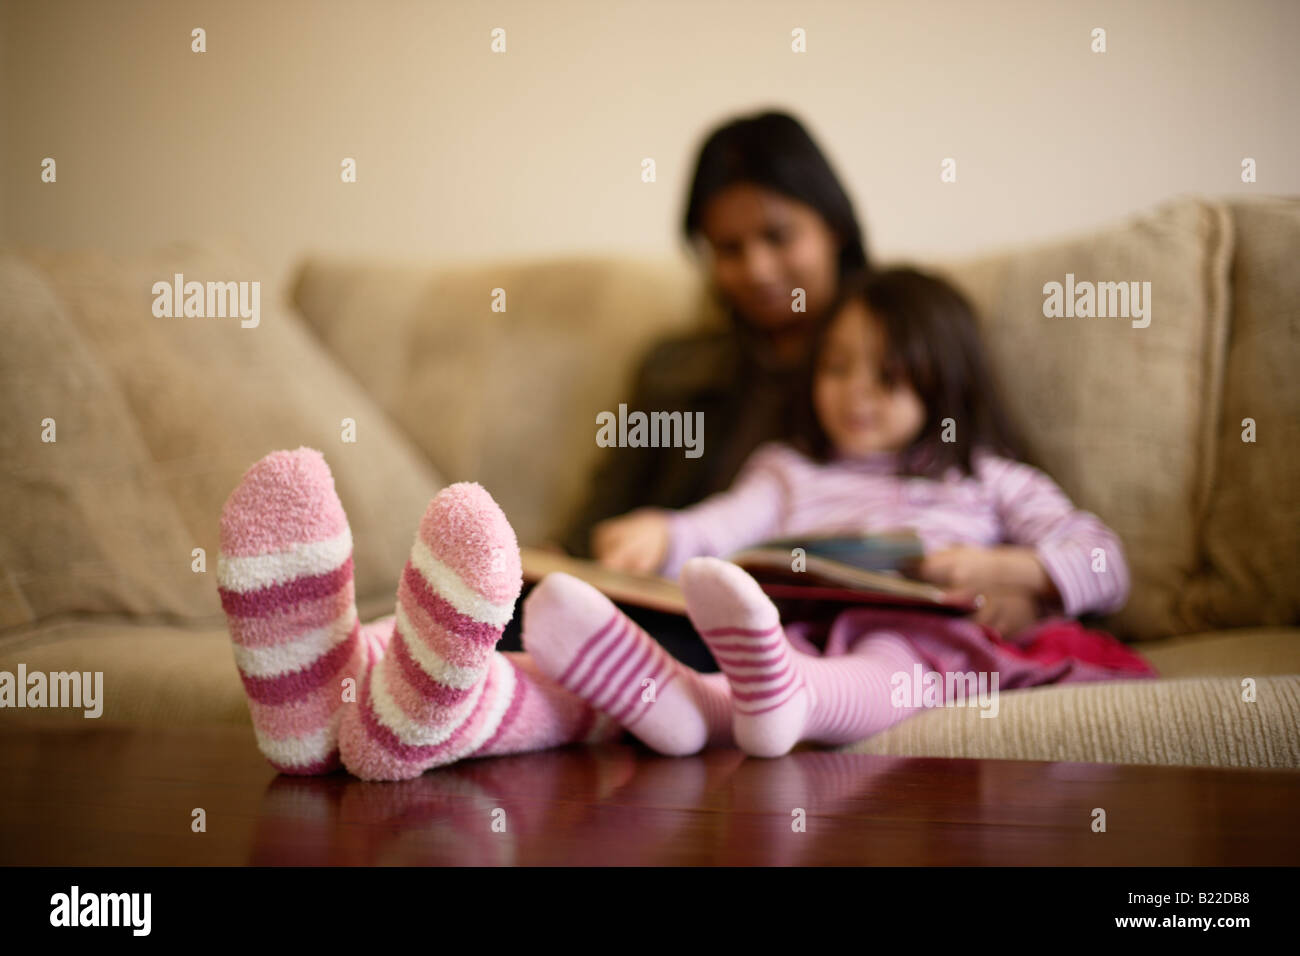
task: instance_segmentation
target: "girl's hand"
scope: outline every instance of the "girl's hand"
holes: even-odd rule
[[[602,521],[594,527],[592,534],[592,550],[597,561],[611,569],[634,573],[651,574],[657,571],[666,556],[669,540],[668,513],[657,509],[642,508],[622,516]]]
[[[925,554],[917,571],[922,579],[938,586],[965,591],[981,591],[1003,585],[1002,566],[998,549],[961,545]]]
[[[946,588],[980,591],[1001,587],[1024,588],[1037,597],[1051,598],[1055,596],[1055,588],[1033,549],[1019,546],[1001,546],[990,548],[960,545],[926,554],[920,563],[918,573],[922,579]]]
[[[1004,639],[1013,639],[1041,618],[1040,601],[1029,588],[1013,586],[997,586],[977,591],[960,589],[947,592],[951,596],[969,599],[979,592],[983,597],[983,603],[971,616],[976,622],[991,627]]]

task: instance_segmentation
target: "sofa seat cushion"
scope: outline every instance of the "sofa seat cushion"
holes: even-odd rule
[[[999,694],[996,717],[983,717],[978,707],[935,708],[917,714],[875,736],[840,749],[850,753],[1052,761],[1272,768],[1300,768],[1300,675],[1261,676],[1255,683],[1255,701],[1246,702],[1237,677],[1203,677],[1050,685]]]
[[[236,666],[230,636],[225,626],[195,626],[136,623],[122,619],[93,618],[50,622],[0,641],[0,670],[15,674],[21,662],[29,672],[103,672],[103,712],[98,719],[144,726],[173,725],[238,724],[252,726],[247,701]],[[8,709],[0,710],[0,719],[12,722],[43,724],[94,721],[75,709]],[[380,595],[358,602],[359,618],[366,623],[393,612],[393,596]]]
[[[1150,660],[1161,678],[1206,677],[1237,678],[1300,674],[1300,627],[1255,627],[1198,633],[1152,642],[1144,642],[1136,649]]]
[[[100,720],[144,726],[181,726],[242,723],[252,727],[248,706],[234,658],[231,641],[225,627],[195,628],[101,620],[62,621],[43,627],[20,640],[9,640],[0,646],[0,670],[16,674],[21,662],[28,672],[103,672],[101,717],[87,718],[80,708],[19,708],[0,711],[7,722],[40,725],[77,723],[91,728]]]

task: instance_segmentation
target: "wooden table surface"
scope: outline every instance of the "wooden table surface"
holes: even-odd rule
[[[1300,771],[1223,769],[869,756],[805,750],[774,761],[746,757],[738,751],[718,750],[687,758],[663,758],[633,744],[565,748],[548,752],[461,762],[400,783],[367,783],[341,773],[313,778],[278,776],[257,752],[251,728],[151,729],[105,725],[37,730],[0,725],[0,865],[654,865],[1058,865],[1295,865],[1300,862]],[[1106,833],[1092,831],[1094,807],[1106,812]],[[207,832],[192,831],[195,808],[204,811]]]

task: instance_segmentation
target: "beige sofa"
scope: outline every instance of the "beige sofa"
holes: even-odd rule
[[[217,516],[247,466],[271,450],[308,445],[324,452],[352,525],[362,620],[390,613],[398,576],[426,501],[445,481],[478,480],[498,499],[525,543],[557,535],[601,453],[594,440],[596,413],[624,402],[635,360],[654,339],[721,319],[690,266],[597,256],[448,268],[309,257],[288,289],[264,289],[256,329],[231,318],[157,318],[151,308],[155,281],[258,281],[258,264],[237,248],[181,244],[142,257],[15,247],[0,250],[0,393],[5,413],[0,435],[0,670],[104,672],[103,720],[151,724],[250,723],[216,595]],[[866,753],[1269,767],[1300,767],[1300,387],[1294,375],[1300,353],[1300,201],[1216,201],[1186,196],[1094,232],[929,266],[948,273],[976,302],[1010,407],[1039,460],[1078,504],[1101,515],[1123,537],[1134,581],[1129,606],[1100,625],[1141,646],[1162,679],[1044,687],[1004,693],[996,720],[963,708],[929,710],[846,750]],[[1151,282],[1151,322],[1143,328],[1126,318],[1047,318],[1043,286],[1073,280]],[[80,710],[4,709],[5,723],[81,722]],[[494,289],[506,290],[506,311],[492,310]],[[1243,441],[1244,419],[1253,419],[1254,441]],[[344,419],[352,420],[356,441],[344,441]]]

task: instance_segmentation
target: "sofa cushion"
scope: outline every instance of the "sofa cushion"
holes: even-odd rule
[[[1239,679],[1300,673],[1300,627],[1250,627],[1192,634],[1142,644],[1137,650],[1149,659],[1161,678],[1223,676]]]
[[[103,712],[98,719],[144,726],[185,726],[211,724],[251,724],[247,699],[237,670],[230,635],[223,623],[206,626],[141,623],[105,616],[50,621],[0,639],[0,670],[16,675],[20,663],[30,672],[103,672]],[[6,721],[47,724],[86,721],[83,710],[46,708],[38,710],[5,708],[0,715]],[[378,595],[358,602],[358,619],[368,623],[393,613],[394,595]]]
[[[1025,437],[1031,462],[1050,474],[1079,508],[1095,513],[1121,536],[1133,583],[1127,606],[1103,626],[1126,637],[1151,640],[1187,630],[1178,613],[1180,594],[1199,565],[1198,533],[1207,495],[1227,324],[1226,290],[1232,244],[1229,214],[1220,205],[1184,198],[1102,230],[939,267],[972,298],[1009,413]],[[1066,285],[1070,274],[1074,283],[1150,282],[1150,325],[1134,328],[1136,318],[1046,317],[1046,284]]]
[[[977,707],[936,708],[913,715],[878,735],[840,749],[847,753],[1082,762],[1281,768],[1300,768],[1300,674],[1259,677],[1254,702],[1245,701],[1239,680],[1231,676],[1053,685],[1000,693],[996,717],[985,718]]]
[[[9,506],[33,511],[21,526],[0,528],[0,535],[30,534],[18,553],[45,556],[28,567],[13,568],[33,620],[65,612],[111,610],[222,621],[215,580],[219,516],[224,501],[253,463],[273,450],[310,446],[324,453],[353,532],[357,595],[393,594],[419,522],[430,497],[442,483],[428,463],[347,373],[340,369],[274,287],[263,290],[258,325],[244,328],[240,318],[158,317],[153,286],[181,273],[187,281],[258,282],[263,271],[236,248],[177,244],[144,256],[26,248],[10,249],[39,270],[79,341],[123,400],[112,413],[118,432],[139,436],[135,443],[97,444],[92,451],[73,447],[92,433],[83,416],[102,414],[77,403],[64,413],[59,445],[70,461],[84,461],[137,488],[120,520],[129,521],[145,496],[156,505],[166,535],[123,534],[113,557],[117,568],[146,569],[159,577],[153,593],[131,583],[144,572],[114,572],[124,591],[114,597],[112,582],[84,597],[76,588],[55,589],[50,577],[67,554],[85,546],[63,536],[78,525],[108,527],[108,519],[88,517],[81,501],[48,494],[30,495]],[[6,331],[28,379],[69,362],[57,339],[36,330],[45,313],[5,314]],[[41,475],[50,450],[33,441],[20,441],[14,466],[20,474]],[[206,550],[205,586],[194,589],[191,548]],[[95,506],[109,511],[119,506],[114,485],[94,488]],[[35,423],[6,416],[5,428],[34,436]],[[345,442],[341,421],[356,421],[356,443]]]
[[[1227,351],[1222,416],[1218,425],[1213,490],[1204,532],[1205,564],[1183,593],[1179,609],[1187,629],[1300,623],[1300,383],[1296,376],[1300,356],[1300,199],[1270,199],[1231,204],[1237,241],[1232,274],[1233,316]],[[1245,419],[1254,420],[1254,442],[1243,441]]]
[[[16,675],[20,664],[25,665],[27,674],[64,672],[103,673],[101,711],[99,718],[86,718],[83,708],[17,708],[0,711],[7,722],[40,725],[74,723],[91,727],[99,720],[146,726],[185,726],[205,724],[249,724],[251,734],[251,717],[227,630],[223,626],[195,627],[131,623],[104,618],[96,620],[62,620],[41,625],[18,640],[0,644],[0,670]]]
[[[212,581],[190,571],[189,553],[196,543],[156,473],[140,428],[109,369],[86,341],[36,267],[13,254],[0,254],[0,334],[7,345],[0,351],[0,402],[6,423],[0,429],[0,603],[0,631],[54,615],[73,612],[182,615],[212,603]]]
[[[502,506],[522,544],[535,544],[561,533],[561,523],[577,509],[598,453],[596,414],[626,401],[632,374],[652,341],[717,320],[696,274],[684,263],[582,257],[441,268],[311,258],[302,265],[295,287],[294,301],[334,354],[345,364],[448,479],[480,481]],[[505,311],[493,311],[494,289],[505,291]]]

